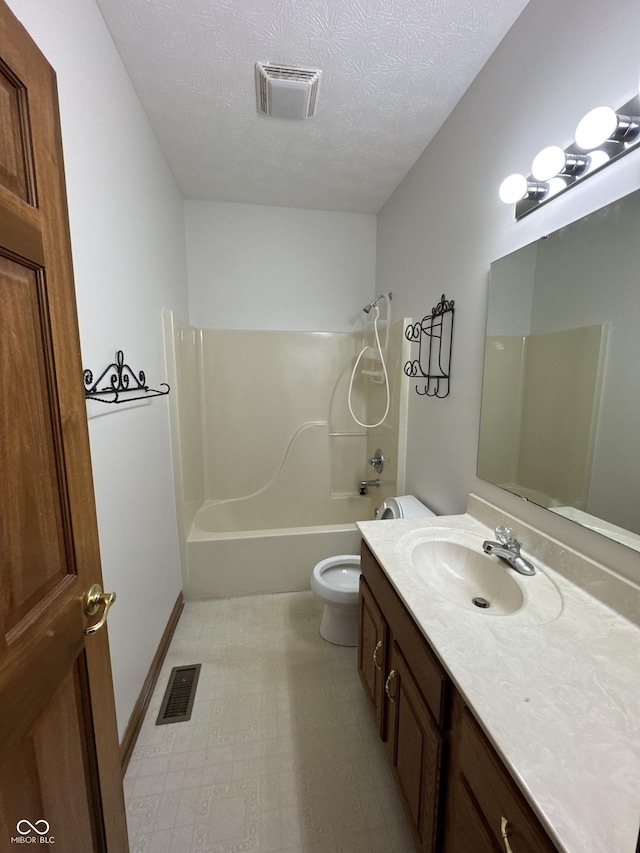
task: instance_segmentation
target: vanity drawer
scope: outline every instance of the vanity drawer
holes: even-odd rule
[[[557,848],[551,841],[540,823],[469,711],[465,709],[461,722],[459,762],[459,773],[463,779],[487,825],[501,849],[510,849],[517,853],[557,853]],[[502,831],[506,832],[509,848],[504,841]]]

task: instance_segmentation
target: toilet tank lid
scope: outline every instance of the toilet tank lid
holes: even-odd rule
[[[377,518],[382,519],[413,518],[434,516],[433,512],[413,495],[404,495],[402,496],[388,498],[381,504]]]

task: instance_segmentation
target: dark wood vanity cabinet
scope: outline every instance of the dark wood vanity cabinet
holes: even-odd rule
[[[449,682],[445,673],[366,545],[363,542],[360,596],[360,639],[358,653],[358,667],[361,680],[375,716],[381,738],[386,742],[387,753],[393,776],[413,833],[417,849],[426,853],[435,853],[440,850],[441,772],[444,748]],[[384,601],[384,612],[379,603]]]
[[[360,625],[358,656],[359,674],[386,749],[393,776],[418,850],[422,853],[558,853],[499,758],[449,680],[443,668],[364,541],[361,550]]]

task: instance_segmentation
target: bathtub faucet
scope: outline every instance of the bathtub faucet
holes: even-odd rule
[[[364,480],[360,482],[359,490],[359,494],[363,496],[367,494],[368,487],[372,486],[376,487],[380,487],[380,479],[374,479],[372,480]]]

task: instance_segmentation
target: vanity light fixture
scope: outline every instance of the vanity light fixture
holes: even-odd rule
[[[597,107],[585,115],[576,128],[575,142],[563,149],[556,145],[546,147],[537,154],[533,161],[529,178],[519,174],[509,176],[502,183],[499,190],[499,199],[508,204],[516,204],[515,217],[519,219],[635,148],[640,146],[640,94],[630,99],[616,111],[609,107]]]

